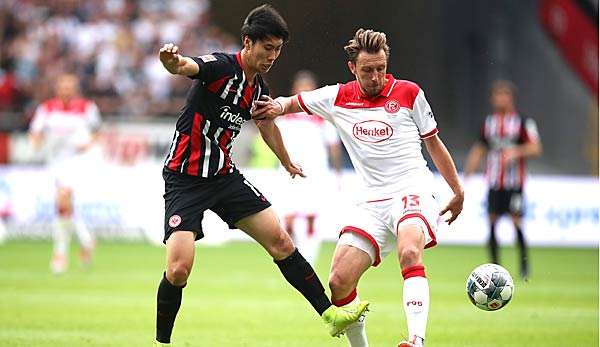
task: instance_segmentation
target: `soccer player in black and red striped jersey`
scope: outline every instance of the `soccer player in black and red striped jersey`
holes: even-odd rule
[[[465,179],[478,169],[483,158],[487,155],[486,164],[486,178],[489,186],[488,199],[488,212],[490,227],[490,233],[488,244],[492,263],[499,264],[498,247],[495,230],[496,221],[504,214],[509,214],[515,227],[520,253],[521,277],[526,281],[529,275],[529,267],[526,242],[523,230],[523,223],[522,219],[524,212],[523,187],[525,182],[525,162],[527,158],[539,156],[543,152],[535,121],[531,118],[522,116],[516,109],[514,100],[516,88],[512,82],[500,80],[493,84],[491,94],[491,102],[493,109],[493,113],[487,116],[481,130],[480,138],[473,146],[469,154],[465,168]]]
[[[348,325],[358,320],[369,304],[364,301],[352,308],[340,309],[332,305],[313,269],[295,247],[289,236],[279,223],[277,216],[264,196],[236,168],[230,157],[231,146],[243,123],[251,119],[250,113],[255,101],[262,97],[268,97],[269,91],[261,76],[272,67],[289,35],[286,22],[270,5],[263,5],[252,10],[245,20],[241,29],[243,48],[238,54],[216,53],[194,57],[183,56],[176,45],[166,44],[160,49],[159,57],[163,65],[170,73],[187,76],[194,80],[185,105],[180,114],[170,150],[163,171],[165,183],[165,218],[166,270],[158,288],[157,301],[156,346],[169,345],[175,319],[181,303],[182,293],[192,268],[195,250],[194,241],[203,237],[201,222],[204,210],[211,209],[232,228],[240,229],[257,241],[272,257],[287,281],[305,297],[324,320],[332,337],[341,334]],[[272,120],[256,121],[261,134],[291,176],[303,175],[302,170],[292,163],[282,142],[280,132]]]

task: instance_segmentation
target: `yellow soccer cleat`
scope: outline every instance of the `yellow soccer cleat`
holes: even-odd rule
[[[341,336],[349,325],[355,322],[368,311],[369,303],[366,301],[362,301],[354,306],[349,306],[337,307],[333,305],[323,312],[322,317],[329,330],[329,334],[334,337],[338,337]]]
[[[159,347],[164,346],[168,347],[173,346],[169,343],[162,343],[155,340],[153,344],[153,347]]]

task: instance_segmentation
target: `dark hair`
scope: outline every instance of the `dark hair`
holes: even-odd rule
[[[349,60],[355,63],[358,55],[361,51],[365,51],[368,53],[377,53],[381,50],[384,50],[386,57],[389,57],[389,47],[386,41],[386,34],[382,32],[378,32],[370,29],[366,30],[361,28],[356,31],[353,39],[349,40],[348,44],[344,48],[348,56]]]
[[[241,35],[242,41],[246,35],[254,42],[258,40],[266,39],[269,36],[282,39],[285,44],[289,39],[289,32],[287,24],[281,15],[269,4],[264,4],[252,10],[245,19],[241,29]]]

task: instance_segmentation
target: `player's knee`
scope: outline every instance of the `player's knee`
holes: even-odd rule
[[[172,284],[177,285],[182,285],[186,283],[191,271],[191,266],[183,262],[178,262],[169,265],[167,269],[167,278]]]
[[[279,230],[277,234],[273,239],[271,244],[268,249],[269,253],[276,259],[284,258],[288,256],[294,252],[295,247],[289,235],[283,230]]]
[[[400,253],[399,256],[400,263],[403,268],[406,267],[415,265],[419,263],[420,263],[420,254],[421,252],[418,247],[417,247],[413,245],[409,245],[409,246],[404,247]]]
[[[341,272],[336,270],[337,269],[332,269],[331,273],[329,277],[329,286],[332,292],[332,293],[337,292],[346,291],[351,289],[352,285],[351,281]]]

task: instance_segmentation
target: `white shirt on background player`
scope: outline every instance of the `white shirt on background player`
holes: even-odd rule
[[[94,102],[83,98],[76,98],[71,100],[66,104],[61,100],[57,98],[53,98],[39,105],[35,113],[30,126],[31,133],[39,133],[44,135],[45,151],[47,162],[52,163],[66,160],[76,155],[91,141],[93,133],[99,127],[101,120],[98,108]]]
[[[329,172],[329,153],[328,149],[330,145],[336,144],[339,140],[335,127],[329,122],[320,117],[302,112],[287,115],[276,119],[276,123],[280,130],[285,145],[290,157],[301,165],[308,178],[325,173]]]
[[[432,110],[419,86],[413,82],[394,79],[392,75],[387,75],[388,82],[379,95],[384,97],[368,98],[363,95],[355,81],[344,84],[332,85],[299,94],[298,101],[306,113],[318,115],[333,123],[338,130],[340,137],[348,152],[355,169],[362,178],[365,186],[362,199],[366,201],[390,198],[408,187],[416,185],[433,185],[433,177],[421,152],[421,140],[437,134],[437,125]]]

